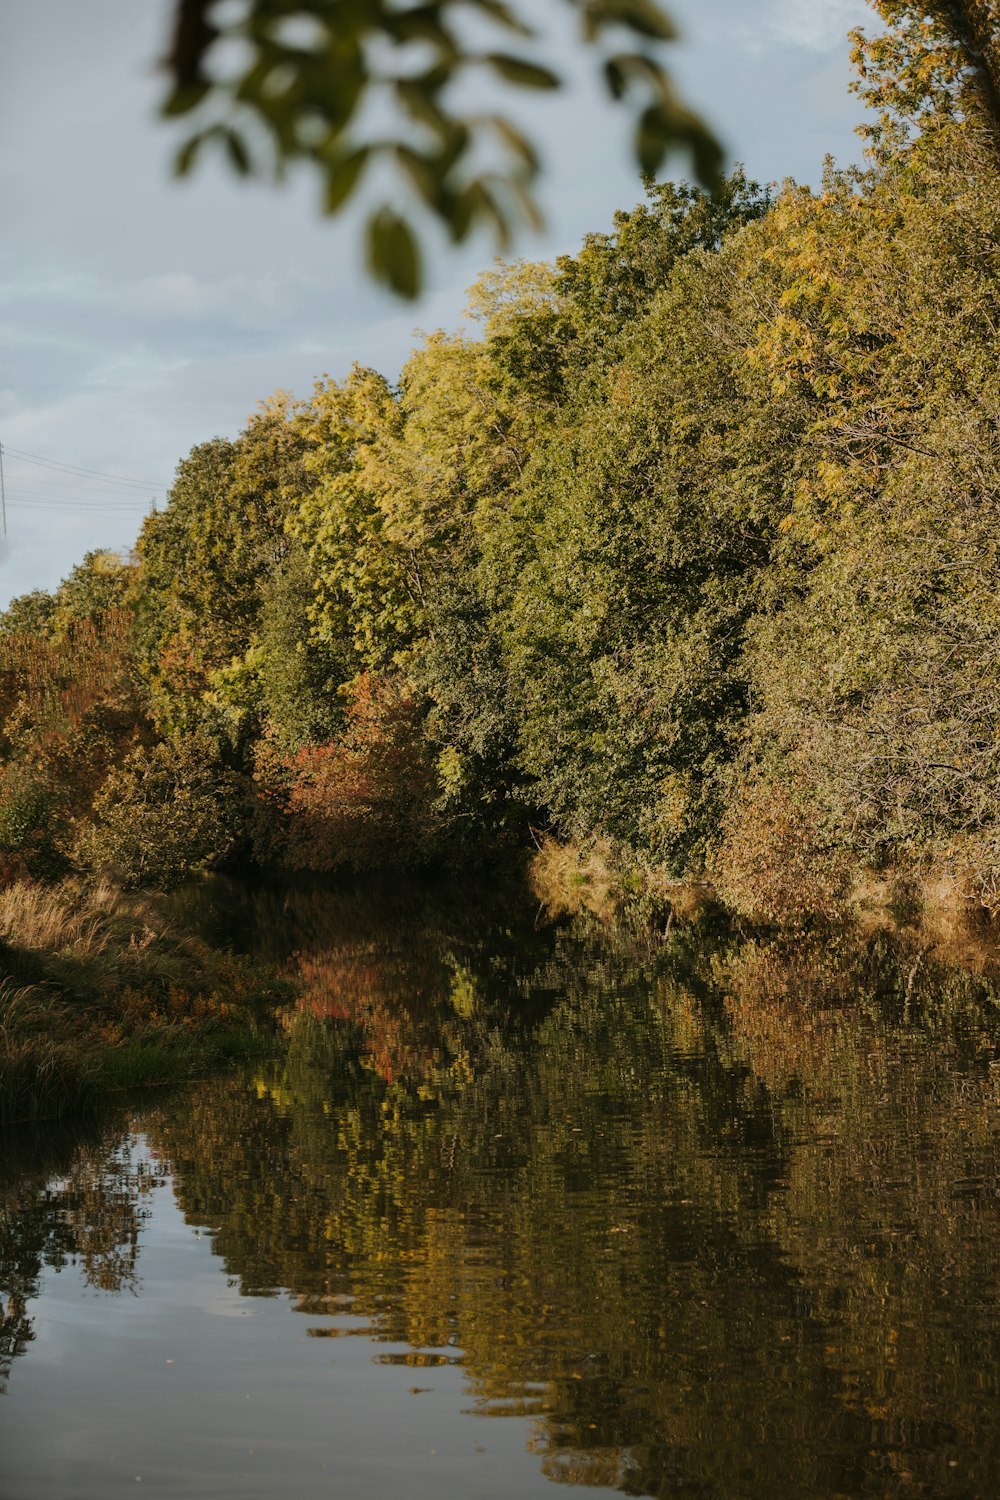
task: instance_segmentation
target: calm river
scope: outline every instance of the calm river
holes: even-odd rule
[[[232,893],[193,895],[203,925],[292,968],[305,988],[274,1061],[116,1109],[86,1124],[0,1135],[0,1495],[3,1500],[113,1500],[120,1496],[496,1500],[598,1490],[716,1500],[875,1496],[994,1497],[1000,1490],[1000,1020],[989,986],[930,963],[896,962],[881,939],[784,950],[744,937],[711,942],[696,933],[613,941],[592,923],[542,924],[530,905],[414,894]]]

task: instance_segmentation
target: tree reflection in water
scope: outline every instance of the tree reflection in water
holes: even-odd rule
[[[38,1295],[43,1270],[74,1265],[87,1285],[108,1293],[139,1291],[137,1268],[141,1230],[148,1216],[147,1202],[150,1192],[164,1180],[128,1134],[123,1138],[123,1122],[120,1115],[101,1124],[56,1124],[5,1131],[0,1159],[0,1394],[5,1391],[13,1359],[26,1352],[35,1335],[27,1304]]]
[[[315,1338],[375,1337],[382,1360],[424,1369],[459,1363],[477,1413],[532,1417],[535,1452],[550,1479],[656,1495],[989,1495],[1000,1459],[1000,1308],[1000,1175],[995,990],[990,978],[926,963],[906,996],[912,958],[883,938],[830,938],[788,946],[694,931],[663,941],[617,939],[579,922],[538,933],[501,912],[492,923],[398,901],[388,912],[315,894],[260,898],[256,921],[272,946],[284,930],[305,988],[281,1058],[255,1078],[212,1080],[145,1113],[142,1128],[173,1166],[176,1195],[190,1223],[212,1226],[212,1247],[246,1294],[287,1292]],[[113,1152],[77,1149],[77,1186],[22,1193],[21,1241],[5,1240],[4,1277],[17,1260],[24,1288],[67,1236],[120,1286],[132,1276],[143,1183],[116,1177]]]

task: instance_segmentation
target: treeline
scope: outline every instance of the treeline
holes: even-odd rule
[[[862,871],[889,881],[934,874],[991,905],[1000,882],[1000,369],[1000,176],[991,137],[945,69],[917,68],[904,25],[886,41],[859,45],[862,95],[882,109],[865,170],[827,171],[820,192],[789,183],[773,196],[737,172],[716,195],[650,182],[646,201],[554,265],[497,266],[472,291],[476,333],[426,337],[394,386],[369,368],[318,383],[308,401],[271,397],[236,439],[205,442],[180,464],[167,508],[144,523],[134,566],[92,553],[54,595],[26,594],[2,616],[0,853],[7,872],[46,877],[74,868],[109,871],[131,884],[171,882],[198,865],[238,861],[309,870],[464,862],[544,828],[568,840],[602,839],[627,864],[711,880],[734,906],[762,917],[835,909]]]

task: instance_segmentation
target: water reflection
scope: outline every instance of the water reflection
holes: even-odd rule
[[[30,1303],[38,1297],[43,1269],[76,1268],[86,1285],[107,1292],[138,1292],[137,1266],[141,1231],[148,1214],[146,1202],[153,1188],[164,1181],[153,1162],[137,1151],[131,1137],[123,1138],[120,1118],[97,1124],[60,1123],[5,1132],[0,1160],[0,1394],[5,1393],[13,1359],[26,1352],[35,1335]]]
[[[927,965],[906,995],[910,964],[880,940],[783,949],[747,940],[610,941],[590,926],[537,932],[501,913],[485,924],[405,906],[385,914],[315,894],[256,898],[260,941],[291,952],[306,985],[282,1058],[257,1076],[210,1081],[146,1111],[140,1123],[159,1159],[171,1162],[175,1195],[190,1225],[206,1226],[225,1271],[247,1296],[286,1294],[312,1339],[375,1339],[380,1364],[408,1367],[414,1395],[428,1390],[443,1369],[460,1365],[471,1412],[530,1419],[540,1471],[550,1480],[640,1494],[709,1496],[992,1495],[999,1458],[1000,1170],[995,1004],[989,979]],[[133,1286],[146,1187],[157,1176],[106,1138],[70,1145],[21,1176],[4,1219],[0,1275],[11,1312],[2,1327],[8,1363],[31,1336],[23,1313],[43,1266],[72,1253],[98,1285]]]

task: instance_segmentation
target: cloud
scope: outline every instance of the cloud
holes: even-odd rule
[[[851,29],[871,19],[871,10],[865,0],[775,0],[765,24],[772,39],[780,43],[817,52],[828,51],[842,44],[844,38]]]

